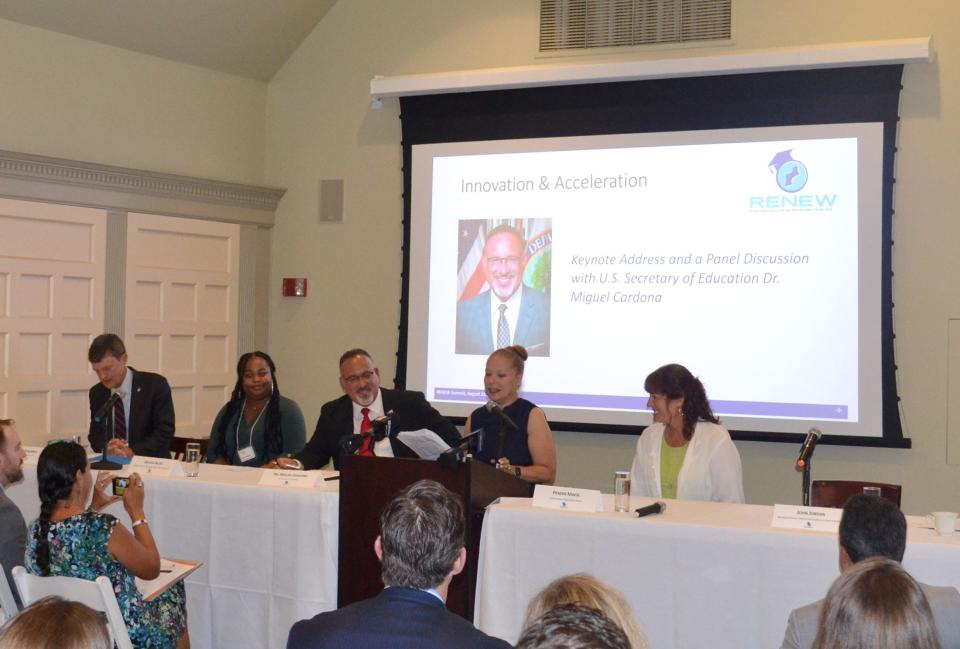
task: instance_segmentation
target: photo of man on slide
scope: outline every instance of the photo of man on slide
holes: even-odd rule
[[[552,233],[549,220],[493,221],[464,221],[460,223],[461,240],[467,239],[468,247],[461,256],[458,276],[460,280],[457,309],[456,354],[488,355],[496,349],[513,344],[523,345],[531,356],[550,356],[550,298],[548,290],[549,284],[549,268]]]

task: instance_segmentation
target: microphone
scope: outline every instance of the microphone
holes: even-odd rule
[[[478,429],[462,437],[459,443],[444,451],[437,458],[442,467],[449,469],[454,469],[464,458],[464,451],[475,446],[479,436],[483,433],[483,429]]]
[[[486,403],[484,407],[488,411],[498,416],[506,429],[510,431],[518,431],[519,429],[515,422],[514,423],[498,404],[491,400]]]
[[[644,517],[649,515],[662,513],[666,511],[666,504],[662,501],[658,501],[650,505],[636,509],[635,511],[638,517]]]
[[[341,455],[351,455],[356,453],[362,445],[364,440],[368,438],[372,438],[374,442],[378,442],[389,436],[390,432],[390,425],[395,412],[391,410],[383,415],[371,420],[371,429],[363,433],[348,435],[341,439],[339,445]]]
[[[121,400],[122,396],[118,393],[113,393],[97,412],[93,418],[96,423],[99,423],[116,402]]]
[[[800,471],[804,469],[813,455],[816,445],[823,434],[819,429],[814,427],[809,430],[806,438],[802,446],[795,464],[796,470]]]

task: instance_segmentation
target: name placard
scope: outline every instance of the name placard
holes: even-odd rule
[[[128,467],[128,473],[137,472],[143,477],[149,476],[154,477],[162,477],[183,476],[183,471],[180,462],[176,460],[150,457],[137,455],[133,457]]]
[[[603,511],[601,491],[597,490],[584,489],[558,486],[536,485],[532,501],[532,506],[546,508],[582,512],[598,512]]]
[[[324,481],[320,471],[297,471],[275,470],[264,470],[258,484],[264,486],[303,488],[311,489],[322,485]]]
[[[779,504],[774,506],[774,511],[771,526],[786,529],[801,529],[836,532],[839,526],[842,510],[836,508],[808,507],[793,505],[783,505]]]

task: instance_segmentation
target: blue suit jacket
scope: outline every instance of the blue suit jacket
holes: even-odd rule
[[[509,649],[510,645],[502,640],[488,636],[477,629],[463,618],[447,610],[444,604],[432,594],[412,588],[391,587],[384,590],[374,598],[355,603],[339,610],[322,613],[311,619],[298,622],[291,628],[286,649],[382,649],[386,647],[393,649]]]
[[[488,290],[458,305],[457,314],[456,353],[488,355],[495,350],[495,341],[493,341],[490,302],[493,293]],[[546,294],[521,284],[521,304],[513,343],[523,345],[531,356],[549,356],[550,340],[550,297]]]

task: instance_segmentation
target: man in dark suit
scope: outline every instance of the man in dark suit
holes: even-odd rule
[[[23,565],[26,539],[26,523],[20,510],[4,492],[9,486],[23,479],[22,465],[26,455],[12,419],[0,419],[0,563],[3,567],[3,571],[18,603],[19,599],[17,591],[13,585],[11,571],[14,566]]]
[[[376,418],[392,412],[389,437],[374,447],[373,454],[400,457],[415,457],[411,450],[396,438],[398,432],[428,429],[452,446],[460,442],[461,438],[455,426],[434,409],[421,392],[381,389],[379,370],[368,353],[361,349],[351,349],[342,355],[340,361],[340,383],[345,395],[323,405],[314,433],[303,450],[292,458],[278,458],[277,465],[283,468],[302,469],[319,469],[333,459],[335,468],[339,469],[340,444],[345,437],[368,431]]]
[[[466,562],[464,509],[457,496],[435,481],[423,480],[404,489],[387,504],[380,516],[381,533],[374,542],[374,550],[382,564],[382,579],[386,587],[378,596],[295,623],[289,634],[287,649],[464,649],[506,649],[510,646],[504,641],[485,635],[463,618],[448,611],[444,604],[451,579],[462,571]]]
[[[167,380],[159,374],[137,371],[127,365],[127,355],[123,341],[115,334],[103,334],[95,338],[89,349],[88,359],[101,382],[89,389],[89,401],[91,418],[88,438],[93,449],[98,452],[103,449],[105,439],[113,435],[107,442],[107,454],[130,457],[140,455],[168,458],[175,427],[175,417],[171,391]],[[119,395],[105,412],[100,411],[114,395]]]
[[[496,349],[513,344],[523,345],[531,356],[549,356],[550,338],[550,299],[547,294],[523,285],[522,278],[527,259],[523,237],[515,228],[499,225],[488,233],[480,265],[490,289],[457,305],[456,337],[455,350],[457,354],[490,354]]]
[[[894,504],[878,496],[855,495],[845,504],[839,528],[839,561],[841,573],[845,572],[861,560],[878,556],[901,562],[904,554],[906,544],[907,526],[904,515]],[[921,589],[928,600],[939,635],[943,649],[960,648],[960,594],[955,587],[939,587],[920,584]],[[818,619],[823,599],[791,612],[781,649],[810,649],[817,634]]]

